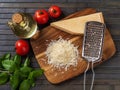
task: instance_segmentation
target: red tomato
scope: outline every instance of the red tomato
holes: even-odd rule
[[[54,5],[49,8],[49,12],[50,16],[54,18],[58,18],[61,14],[61,10],[60,7],[59,7],[55,5]]]
[[[16,41],[15,45],[16,53],[19,55],[24,56],[22,55],[27,55],[29,51],[29,45],[27,41],[23,40],[20,40]]]
[[[49,18],[49,16],[46,10],[37,10],[34,15],[34,17],[37,23],[42,24],[46,24],[48,22]]]

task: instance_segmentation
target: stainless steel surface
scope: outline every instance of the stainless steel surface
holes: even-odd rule
[[[84,37],[83,44],[82,53],[82,57],[86,59],[88,62],[98,62],[96,61],[100,60],[100,58],[102,54],[102,49],[104,37],[105,25],[102,23],[94,21],[89,21],[91,22],[87,22],[85,28]]]

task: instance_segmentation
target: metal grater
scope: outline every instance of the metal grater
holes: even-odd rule
[[[87,22],[86,24],[84,36],[83,44],[82,53],[82,57],[84,58],[89,62],[97,62],[101,57],[103,43],[104,35],[105,25],[102,23],[94,21],[89,21],[91,22]]]

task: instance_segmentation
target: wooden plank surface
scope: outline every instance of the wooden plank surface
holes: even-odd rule
[[[68,15],[75,12],[83,9],[89,7],[93,7],[100,11],[102,11],[104,15],[106,21],[107,27],[109,27],[111,33],[114,41],[116,45],[117,50],[116,55],[112,57],[109,61],[99,66],[95,69],[96,75],[95,81],[95,85],[94,90],[120,90],[120,29],[119,31],[120,27],[120,0],[0,0],[0,15],[2,14],[2,16],[0,16],[0,56],[1,55],[7,52],[11,52],[13,55],[15,52],[14,48],[11,48],[12,46],[14,47],[14,44],[17,39],[18,39],[15,35],[11,34],[10,30],[6,24],[7,20],[9,20],[11,15],[15,12],[21,11],[24,12],[29,12],[34,15],[34,11],[37,9],[45,8],[47,10],[49,6],[54,4],[59,5],[64,13],[64,16]],[[43,76],[36,81],[37,83],[36,87],[31,89],[32,90],[74,90],[82,90],[83,84],[83,75],[82,75],[65,82],[59,85],[52,85],[48,82],[44,76]],[[6,85],[4,85],[0,86],[0,90],[11,90],[10,87],[9,83]],[[36,61],[34,57],[32,57],[32,66],[36,68],[40,67],[39,66]],[[91,80],[90,76],[88,76],[87,85],[89,88],[90,83],[89,81]],[[91,73],[89,70],[88,75],[91,75]],[[29,55],[33,54],[31,50],[31,54]],[[1,49],[3,48],[4,46],[4,49]],[[7,32],[8,30],[8,34]]]

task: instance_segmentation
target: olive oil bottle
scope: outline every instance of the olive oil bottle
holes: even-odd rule
[[[37,23],[36,23],[31,15],[26,13],[16,13],[12,15],[12,20],[7,22],[9,23],[8,24],[9,26],[12,30],[15,35],[21,38],[25,38],[23,39],[28,38],[30,38],[36,33],[37,29]]]

